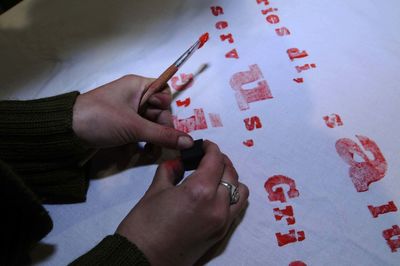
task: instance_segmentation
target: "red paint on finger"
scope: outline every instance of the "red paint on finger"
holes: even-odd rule
[[[199,47],[197,48],[200,48],[208,41],[209,37],[209,33],[207,32],[205,33],[202,35],[201,35],[199,39],[200,43]]]

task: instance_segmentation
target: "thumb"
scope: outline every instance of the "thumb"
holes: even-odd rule
[[[157,193],[163,190],[174,186],[182,180],[184,172],[183,167],[180,159],[175,159],[173,160],[169,160],[162,163],[158,167],[153,180],[148,190],[147,194],[152,194]]]
[[[145,119],[141,119],[141,123],[140,130],[137,131],[137,136],[136,136],[139,141],[144,141],[168,148],[177,149],[184,149],[189,148],[193,146],[194,142],[191,136],[183,132],[177,130],[173,128],[158,124]]]

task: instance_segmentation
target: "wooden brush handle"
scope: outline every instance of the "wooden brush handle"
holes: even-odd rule
[[[139,107],[139,111],[143,107],[149,98],[154,94],[163,90],[168,81],[169,81],[178,70],[178,68],[174,65],[172,65],[166,69],[153,83],[151,83],[147,90],[144,93],[140,101]]]

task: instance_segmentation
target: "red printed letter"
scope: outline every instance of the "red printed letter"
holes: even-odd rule
[[[304,79],[302,78],[294,78],[293,81],[295,81],[297,83],[303,83],[304,81]]]
[[[254,141],[251,139],[247,139],[249,140],[243,141],[243,144],[248,147],[252,147],[254,145]]]
[[[234,41],[234,40],[231,33],[227,34],[228,35],[224,34],[220,35],[221,42],[222,41],[228,40],[229,43],[233,43]]]
[[[250,131],[254,130],[254,128],[261,128],[262,126],[261,122],[258,116],[252,116],[254,117],[244,119],[244,122],[247,130]]]
[[[196,130],[205,129],[207,128],[207,125],[203,109],[199,108],[201,109],[194,109],[194,115],[188,118],[184,119],[179,119],[175,116],[173,116],[173,119],[174,127],[178,130],[182,131],[186,133]]]
[[[290,263],[289,266],[306,266],[308,265],[301,261],[294,261]]]
[[[238,59],[239,57],[236,49],[232,49],[232,50],[227,53],[226,53],[225,57],[228,58],[233,58]]]
[[[191,101],[189,96],[188,99],[187,97],[184,101],[178,100],[176,102],[177,106],[180,107],[184,106],[185,107],[189,106]]]
[[[295,48],[291,48],[287,50],[288,55],[291,61],[295,60],[293,59],[303,58],[309,55],[307,53],[305,50],[301,52],[300,53],[299,49]]]
[[[223,9],[222,7],[218,6],[214,6],[210,7],[211,10],[213,15],[215,16],[219,16],[220,14],[224,14]]]
[[[305,238],[305,236],[304,231],[298,231],[297,234],[298,239],[297,237],[296,239],[296,231],[293,229],[288,231],[290,232],[287,234],[276,233],[277,243],[278,241],[278,246],[283,246],[287,244],[292,243],[299,241],[303,241]]]
[[[210,117],[212,127],[222,127],[223,125],[219,114],[213,113],[209,113],[209,119]]]
[[[278,16],[273,14],[266,17],[267,22],[269,22],[271,24],[275,24],[279,23],[280,20]]]
[[[359,145],[350,139],[345,138],[339,139],[336,143],[336,148],[337,152],[342,159],[350,165],[349,174],[356,189],[358,193],[359,192],[367,191],[370,183],[375,182],[383,178],[386,172],[387,168],[387,164],[385,159],[376,143],[372,140],[366,137],[360,135],[356,135],[357,139],[358,138],[365,150],[371,152],[374,157],[372,160],[368,158],[364,151],[362,151]],[[365,161],[361,162],[358,162],[354,160],[354,153],[361,157]]]
[[[273,98],[272,94],[266,81],[264,80],[259,81],[256,87],[251,89],[244,89],[242,85],[249,83],[254,82],[264,77],[263,76],[257,64],[250,66],[250,71],[241,72],[235,73],[232,77],[230,81],[230,85],[235,91],[235,96],[240,110],[244,110],[249,109],[249,103],[267,99]]]
[[[191,87],[193,84],[193,74],[191,73],[188,74],[182,73],[180,74],[181,84],[178,84],[179,78],[180,77],[176,76],[172,77],[171,82],[171,86],[174,90],[178,91],[182,91],[186,89]]]
[[[295,219],[292,206],[288,205],[285,209],[274,208],[273,210],[276,221],[280,221],[284,216],[287,217],[286,220],[288,225],[296,224],[295,223]]]
[[[228,25],[227,21],[220,21],[216,23],[215,27],[218,29],[223,29],[227,27],[228,27]]]
[[[329,128],[333,128],[337,126],[342,126],[343,124],[343,123],[339,115],[335,114],[331,114],[328,116],[324,116],[323,118],[326,124]]]
[[[286,27],[283,27],[275,29],[275,33],[276,32],[278,36],[290,35],[290,32]]]
[[[259,4],[264,3],[265,5],[269,5],[269,0],[257,0],[258,5]]]
[[[271,12],[278,11],[278,9],[276,8],[269,8],[261,11],[263,15],[265,15]]]
[[[389,201],[388,204],[375,207],[371,205],[368,206],[368,208],[370,211],[373,217],[375,218],[382,214],[384,214],[390,212],[395,212],[398,210],[396,206],[393,201]]]
[[[316,64],[306,64],[302,66],[297,66],[295,67],[298,73],[301,73],[303,71],[308,70],[311,68],[309,67],[314,68],[316,67]]]
[[[275,201],[286,202],[286,200],[284,192],[282,188],[280,187],[274,189],[275,186],[282,185],[288,185],[290,189],[287,193],[288,197],[290,198],[294,198],[299,196],[299,192],[296,188],[295,181],[292,179],[288,177],[281,175],[276,175],[271,177],[265,182],[264,187],[266,190],[268,194],[268,199],[271,201]]]
[[[397,252],[397,249],[400,248],[400,229],[398,225],[393,225],[392,228],[388,229],[383,231],[383,236],[391,249],[392,252]],[[397,236],[397,239],[391,239],[395,236]]]

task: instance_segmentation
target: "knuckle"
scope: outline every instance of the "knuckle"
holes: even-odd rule
[[[190,199],[191,202],[198,203],[210,201],[214,196],[214,192],[212,188],[204,182],[199,181],[201,182],[196,182],[196,185],[194,185],[190,186],[188,192]]]
[[[129,82],[134,81],[135,81],[139,78],[141,77],[133,74],[128,74],[121,77],[123,78],[120,79],[123,79]]]

